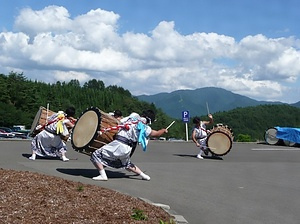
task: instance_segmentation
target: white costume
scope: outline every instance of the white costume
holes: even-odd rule
[[[202,147],[206,147],[206,143],[207,135],[206,126],[201,120],[199,127],[194,127],[194,130],[192,131],[195,131],[195,136],[198,142],[201,146]]]
[[[67,150],[67,148],[65,142],[61,139],[60,134],[57,134],[58,123],[61,122],[63,130],[62,135],[66,137],[69,133],[66,124],[69,120],[65,118],[58,120],[58,116],[62,115],[62,111],[51,116],[48,120],[49,125],[46,125],[44,130],[43,130],[38,134],[34,137],[31,143],[31,148],[34,153],[39,156],[44,157],[60,157],[65,161],[69,160],[65,157],[62,157],[63,155]],[[30,159],[34,160],[36,158],[34,157],[30,157]]]
[[[150,126],[144,124],[146,119],[141,117],[136,113],[132,113],[129,117],[126,117],[121,120],[121,124],[127,124],[128,129],[124,128],[119,129],[115,140],[114,140],[108,144],[103,146],[92,153],[91,160],[94,163],[101,163],[102,165],[114,168],[126,168],[130,166],[134,166],[130,160],[130,155],[133,147],[138,141],[140,133],[138,122],[143,122],[144,132],[145,136],[149,136],[152,130]]]
[[[195,132],[195,137],[197,141],[200,145],[200,149],[199,153],[197,157],[200,158],[202,158],[202,153],[205,151],[207,151],[206,143],[207,135],[206,125],[201,121],[199,127],[194,127],[193,132]]]

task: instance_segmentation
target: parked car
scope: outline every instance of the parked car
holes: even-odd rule
[[[168,141],[173,141],[180,142],[185,141],[183,139],[169,138]]]
[[[14,132],[11,128],[5,127],[0,127],[0,130],[5,131],[3,132],[9,133],[8,138],[20,138],[25,139],[27,138],[27,134],[25,133],[18,132]]]
[[[3,138],[13,138],[16,136],[12,133],[8,132],[4,131],[6,130],[0,129],[0,137]]]

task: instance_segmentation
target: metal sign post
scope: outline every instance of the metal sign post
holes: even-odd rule
[[[185,124],[186,132],[186,141],[188,141],[188,124],[186,123],[188,123],[190,118],[189,113],[189,111],[182,111],[182,120]]]

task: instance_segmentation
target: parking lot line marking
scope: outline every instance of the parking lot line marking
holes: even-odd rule
[[[300,151],[300,148],[290,148],[286,147],[288,148],[253,148],[250,150],[257,151]]]

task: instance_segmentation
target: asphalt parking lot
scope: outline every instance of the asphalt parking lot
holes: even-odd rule
[[[133,162],[151,177],[151,181],[144,181],[134,175],[123,170],[107,169],[108,181],[104,182],[96,182],[90,178],[98,174],[90,161],[88,156],[74,151],[69,143],[67,156],[71,159],[68,163],[59,160],[47,159],[27,160],[31,153],[29,140],[0,140],[0,167],[7,169],[23,170],[61,177],[67,179],[100,186],[119,191],[125,194],[148,199],[153,202],[169,205],[174,213],[181,215],[191,224],[204,224],[208,223],[221,224],[250,224],[299,223],[300,217],[298,210],[300,206],[300,147],[273,146],[255,143],[234,143],[230,152],[219,159],[206,158],[202,161],[195,157],[198,150],[192,142],[174,142],[150,141],[146,153],[139,146],[132,158]]]

